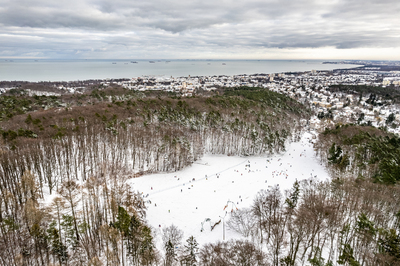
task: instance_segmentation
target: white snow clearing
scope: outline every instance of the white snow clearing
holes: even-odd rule
[[[315,156],[311,133],[305,133],[299,142],[289,144],[285,153],[271,156],[243,157],[215,155],[206,155],[191,166],[177,172],[147,175],[129,180],[132,187],[142,193],[147,207],[147,221],[154,228],[157,235],[157,247],[162,251],[161,239],[162,229],[173,224],[184,231],[183,245],[188,237],[193,235],[201,246],[207,243],[223,240],[223,225],[225,220],[225,240],[242,238],[244,237],[226,227],[226,221],[230,218],[230,213],[238,208],[249,207],[259,190],[266,189],[270,186],[279,185],[282,191],[292,188],[294,181],[314,177],[323,180],[329,177],[326,170]],[[211,231],[211,226],[220,220],[222,221]],[[208,217],[211,221],[204,222]]]

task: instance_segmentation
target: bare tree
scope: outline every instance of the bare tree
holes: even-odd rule
[[[245,237],[251,236],[250,235],[255,226],[256,222],[256,220],[250,208],[244,208],[244,209],[240,209],[232,213],[229,220],[227,222],[227,226],[231,229],[241,234]]]
[[[78,204],[79,186],[75,181],[71,180],[63,183],[62,187],[61,185],[60,193],[63,197],[68,203],[71,210],[74,225],[74,229],[76,237],[76,242],[80,240],[77,222],[78,217],[76,211],[77,206]]]
[[[177,246],[179,246],[183,237],[183,231],[179,229],[179,228],[172,224],[170,226],[163,228],[162,233],[162,238],[165,255],[165,265],[167,266],[174,265],[177,260],[177,254],[175,250]]]

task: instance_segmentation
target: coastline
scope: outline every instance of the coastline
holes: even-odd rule
[[[32,82],[49,81],[53,82],[64,81],[95,80],[118,79],[127,79],[144,76],[166,76],[175,78],[193,76],[227,76],[242,75],[263,74],[313,71],[331,71],[338,68],[339,64],[323,64],[324,60],[209,60],[205,59],[201,60],[127,60],[28,60],[24,60],[20,60],[4,61],[0,61],[0,81],[25,81]],[[358,65],[349,64],[345,65],[340,64],[340,69],[356,68]],[[148,63],[151,61],[155,63]]]

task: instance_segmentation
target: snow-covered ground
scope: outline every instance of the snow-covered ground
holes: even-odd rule
[[[259,190],[278,184],[282,191],[291,188],[296,179],[299,180],[306,179],[312,176],[322,180],[328,178],[328,173],[315,156],[312,144],[312,137],[311,133],[305,133],[300,142],[290,144],[285,153],[277,155],[260,157],[244,157],[213,155],[206,155],[191,166],[177,172],[148,175],[129,180],[133,188],[143,194],[147,208],[147,219],[150,225],[156,230],[157,238],[157,248],[162,249],[161,239],[162,229],[173,224],[184,231],[183,245],[188,237],[193,235],[201,246],[206,243],[215,242],[223,239],[223,221],[211,231],[210,225],[213,225],[225,216],[225,222],[229,219],[230,213],[238,208],[249,207]],[[225,223],[225,240],[243,238],[237,233],[230,230]],[[201,233],[202,222],[208,218],[212,221],[204,223],[204,229]]]

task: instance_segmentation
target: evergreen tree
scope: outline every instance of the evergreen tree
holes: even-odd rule
[[[164,247],[166,252],[165,257],[165,266],[169,266],[173,265],[173,264],[176,259],[176,255],[174,247],[171,241],[172,240],[168,240],[168,242],[166,242]]]
[[[378,241],[379,246],[380,248],[380,252],[389,256],[392,257],[392,261],[395,262],[399,263],[400,261],[400,234],[397,233],[395,229],[385,230],[381,229],[381,236]]]
[[[144,226],[142,229],[141,234],[141,245],[140,249],[141,265],[151,265],[151,264],[155,259],[154,246],[153,242],[153,238],[151,234],[151,230],[148,226]]]
[[[337,164],[340,159],[340,157],[342,153],[342,150],[338,145],[337,148],[335,143],[333,143],[328,152],[329,156],[328,155],[328,160],[330,163]]]
[[[338,262],[340,265],[359,266],[360,266],[360,264],[354,257],[353,252],[353,248],[349,245],[351,244],[343,244],[342,248],[341,249],[341,253],[339,257]]]
[[[298,199],[299,199],[300,189],[300,185],[298,181],[296,180],[291,191],[290,190],[290,195],[287,199],[286,197],[285,203],[287,204],[290,209],[294,209],[297,205]]]
[[[76,236],[74,228],[73,217],[70,215],[63,215],[62,218],[63,221],[61,222],[62,230],[63,228],[65,242],[74,248],[77,246],[78,242],[76,238]]]
[[[392,113],[387,117],[386,122],[386,124],[390,124],[393,123],[394,119],[395,121],[395,117],[394,113]]]
[[[127,212],[123,207],[119,206],[118,209],[117,220],[114,224],[115,228],[116,228],[122,233],[124,237],[128,237],[130,234],[130,232],[131,218]]]
[[[196,240],[193,236],[191,236],[186,240],[187,244],[187,245],[184,246],[184,254],[181,259],[181,264],[187,266],[196,266],[197,260],[197,256],[196,254],[198,250],[198,244]]]
[[[308,259],[308,262],[310,262],[311,266],[333,266],[333,263],[330,261],[328,261],[325,265],[325,260],[322,256],[321,253],[322,253],[320,248],[318,247],[317,246],[314,250],[314,254],[313,258]]]
[[[58,259],[60,265],[61,265],[68,260],[68,253],[67,248],[61,241],[60,235],[57,229],[54,227],[55,223],[52,223],[52,224],[48,230],[48,233],[51,244],[51,251],[54,256]]]

